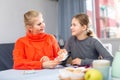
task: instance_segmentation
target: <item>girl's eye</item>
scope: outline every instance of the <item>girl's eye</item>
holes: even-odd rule
[[[76,24],[72,24],[71,26],[76,26]]]

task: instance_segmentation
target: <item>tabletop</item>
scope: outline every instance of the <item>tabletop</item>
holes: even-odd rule
[[[62,69],[63,67],[64,66],[59,66],[54,69],[50,69],[36,70],[18,70],[12,69],[1,71],[0,72],[0,80],[42,80],[40,79],[45,80],[59,80],[59,76],[58,78],[59,74],[59,69]]]
[[[0,80],[41,80],[39,79],[46,80],[59,80],[58,76],[59,74],[59,69],[51,69],[37,70],[31,71],[33,70],[26,70],[28,71],[23,70],[19,70],[9,69],[10,70],[1,71],[0,74]]]
[[[0,80],[59,80],[59,76],[58,78],[59,74],[59,69],[62,69],[64,67],[58,67],[54,69],[50,69],[36,70],[18,70],[12,69],[1,71],[0,72]],[[111,75],[109,79],[109,80],[113,80],[111,78]]]

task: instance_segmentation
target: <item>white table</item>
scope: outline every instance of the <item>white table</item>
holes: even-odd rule
[[[61,67],[54,69],[50,69],[36,70],[32,73],[24,73],[29,70],[18,70],[12,69],[1,71],[0,72],[0,80],[59,80],[59,76],[58,78],[59,74],[59,69],[61,69]],[[113,80],[111,78],[111,75],[109,80]]]
[[[59,74],[59,69],[48,69],[40,70],[36,70],[32,73],[25,73],[25,70],[20,70],[8,69],[10,70],[1,71],[0,74],[0,80],[59,80],[58,76]]]

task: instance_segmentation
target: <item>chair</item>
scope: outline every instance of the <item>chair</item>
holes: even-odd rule
[[[112,44],[110,43],[104,43],[103,45],[112,55]]]
[[[0,44],[0,71],[3,70],[11,69],[13,65],[13,61],[12,52],[14,47],[14,43],[4,43]]]

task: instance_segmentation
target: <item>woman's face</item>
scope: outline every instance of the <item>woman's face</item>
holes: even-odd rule
[[[42,16],[41,15],[37,16],[39,17],[33,18],[34,24],[29,27],[29,31],[33,34],[35,34],[44,33],[45,31],[45,24]]]
[[[76,18],[73,18],[71,24],[71,29],[70,27],[72,34],[72,36],[79,36],[80,35],[86,30],[84,26],[82,26]]]

